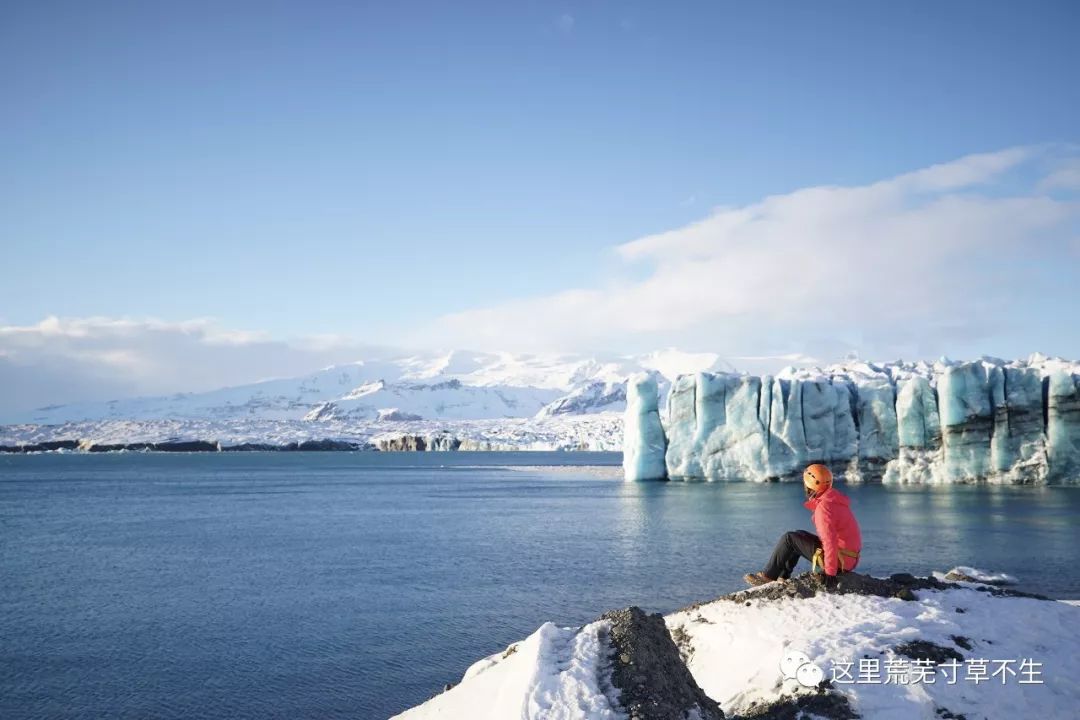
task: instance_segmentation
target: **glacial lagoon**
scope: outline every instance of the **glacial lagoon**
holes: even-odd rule
[[[714,483],[623,483],[619,453],[330,453],[152,454],[0,456],[0,518],[4,541],[0,561],[0,717],[383,717],[423,701],[460,676],[470,663],[532,633],[543,621],[580,625],[607,609],[632,605],[665,612],[739,588],[741,574],[760,565],[780,531],[810,527],[798,484]],[[1024,589],[1060,598],[1080,598],[1080,487],[908,487],[845,485],[864,529],[864,571],[920,573],[967,564],[1015,575]]]

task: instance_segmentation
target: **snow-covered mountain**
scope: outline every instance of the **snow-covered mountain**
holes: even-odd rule
[[[332,419],[376,420],[381,419],[465,420],[543,417],[624,409],[626,378],[642,371],[656,373],[666,381],[681,373],[717,368],[723,363],[715,354],[693,354],[670,350],[637,357],[595,357],[556,355],[526,355],[456,351],[444,353],[386,355],[328,368],[301,377],[276,379],[206,392],[123,399],[102,402],[49,406],[11,420],[15,422],[41,424],[111,420],[297,420],[320,421]]]

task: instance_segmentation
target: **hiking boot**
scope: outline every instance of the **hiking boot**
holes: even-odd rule
[[[762,572],[758,572],[756,573],[751,573],[744,576],[744,581],[753,586],[760,586],[774,581]]]

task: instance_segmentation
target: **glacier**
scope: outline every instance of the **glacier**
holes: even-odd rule
[[[667,475],[664,460],[665,440],[658,407],[659,392],[656,378],[648,374],[640,374],[628,379],[626,393],[626,407],[624,419],[624,433],[634,438],[634,442],[624,443],[623,466],[626,478],[630,480],[647,480],[662,479]]]
[[[986,356],[977,360],[876,364],[856,361],[819,368],[786,368],[774,377],[721,372],[702,372],[679,376],[672,382],[661,424],[663,443],[642,429],[637,412],[652,405],[650,399],[635,397],[634,423],[629,409],[624,429],[624,452],[634,460],[625,469],[628,481],[654,475],[662,460],[668,478],[678,480],[766,480],[795,478],[806,464],[824,461],[849,482],[1033,484],[1080,481],[1080,364],[1036,354],[1025,360],[1006,361]],[[639,383],[634,392],[653,392],[648,385]]]

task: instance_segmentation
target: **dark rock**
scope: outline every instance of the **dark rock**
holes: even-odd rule
[[[74,450],[78,449],[79,445],[79,440],[61,440],[57,441],[50,441],[37,444],[41,451]]]
[[[329,440],[309,440],[298,443],[298,451],[350,451],[359,449],[359,445],[345,441]]]
[[[950,635],[950,639],[959,647],[969,651],[973,649],[970,639],[964,636],[956,635]]]
[[[116,452],[124,450],[131,451],[145,451],[155,449],[152,443],[139,443],[117,444],[91,444],[85,449],[89,452],[95,453],[106,452]]]
[[[427,436],[415,435],[403,435],[380,439],[377,446],[378,450],[387,452],[408,451],[457,451],[461,445],[461,439],[445,432],[441,432]]]
[[[79,446],[79,440],[59,440],[11,446],[0,446],[0,453],[16,453],[47,452],[61,450],[77,450]]]
[[[222,446],[220,451],[227,452],[254,452],[258,451],[267,452],[275,452],[283,450],[283,446],[264,443],[242,443],[236,445]]]
[[[685,665],[679,651],[660,614],[649,615],[636,606],[606,613],[601,618],[611,623],[609,637],[612,648],[612,685],[620,691],[620,702],[631,720],[681,720],[696,713],[701,720],[718,720],[724,717],[719,705],[702,691]]]
[[[996,597],[1021,597],[1046,601],[1053,601],[1053,599],[1039,594],[1025,592],[1008,588],[993,586],[981,586],[974,588],[977,591],[986,593]]]
[[[917,578],[911,575],[911,581],[878,578],[854,572],[842,573],[838,578],[837,587],[832,592],[839,594],[856,594],[886,597],[902,597],[907,600],[917,599],[913,591],[927,589],[944,589],[958,586],[940,582],[933,578]],[[770,600],[790,598],[807,598],[826,591],[824,584],[824,575],[807,572],[783,582],[776,582],[760,587],[737,592],[720,598],[732,601],[743,603],[753,600]],[[689,607],[694,608],[706,603],[700,603]]]
[[[815,694],[781,695],[778,699],[768,703],[754,703],[745,714],[737,716],[735,720],[797,720],[808,717],[823,718],[830,720],[855,720],[861,717],[853,709],[846,695],[834,692],[827,692],[822,688]]]
[[[153,443],[148,449],[161,452],[217,452],[219,449],[218,443],[199,440],[191,441],[168,441],[160,443]]]
[[[966,716],[962,714],[956,714],[943,707],[937,707],[935,711],[938,716],[944,720],[967,720]]]
[[[428,448],[424,436],[414,435],[403,435],[395,437],[382,439],[378,440],[378,450],[387,452],[408,451],[424,451]]]
[[[837,587],[833,590],[827,591],[824,586],[824,575],[808,572],[783,582],[774,582],[763,586],[735,592],[716,599],[742,603],[760,600],[801,599],[815,596],[820,592],[831,592],[841,594],[855,594],[903,599],[909,601],[918,599],[917,590],[931,590],[961,589],[965,586],[938,580],[932,576],[923,578],[904,573],[896,574],[887,578],[877,578],[855,572],[842,573],[838,578]],[[1005,588],[980,586],[972,589],[999,597],[1022,597],[1045,600],[1052,600],[1047,597]],[[694,610],[714,600],[692,604],[681,610]]]
[[[691,641],[691,637],[683,626],[677,626],[671,630],[671,636],[677,647],[679,648],[680,654],[684,662],[689,662],[694,653],[694,648]]]
[[[423,417],[417,414],[410,413],[394,408],[379,411],[377,419],[380,422],[401,422],[418,421],[423,420]]]
[[[917,660],[928,660],[938,664],[950,660],[963,661],[964,657],[956,650],[938,645],[932,642],[923,640],[914,640],[894,647],[896,653]]]

